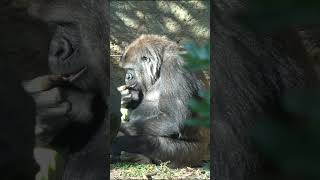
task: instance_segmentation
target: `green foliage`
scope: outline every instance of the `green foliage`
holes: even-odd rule
[[[194,118],[191,118],[185,121],[189,125],[196,125],[210,128],[210,95],[208,91],[203,91],[199,94],[201,98],[202,99],[194,99],[196,98],[191,99],[188,103],[189,107],[191,108],[193,112],[197,113],[198,116]]]
[[[186,63],[185,67],[191,71],[209,71],[210,67],[210,44],[208,43],[201,47],[196,44],[192,42],[190,43],[189,43],[184,46],[187,52],[188,53],[180,55],[184,58],[184,59]],[[209,90],[204,90],[199,93],[199,95],[200,99],[196,98],[191,99],[188,103],[189,106],[193,112],[197,114],[197,116],[186,120],[186,124],[196,126],[201,126],[209,128],[210,126],[210,94]]]
[[[60,180],[61,177],[60,177],[63,171],[64,165],[64,160],[60,154],[56,153],[54,157],[54,162],[50,163],[48,166],[48,171],[47,176],[43,176],[42,175],[41,180]]]
[[[273,160],[287,177],[297,176],[305,177],[309,179],[320,179],[320,174],[319,170],[320,164],[320,158],[319,154],[320,150],[320,143],[318,140],[320,137],[320,113],[319,109],[320,105],[320,94],[317,92],[304,91],[304,92],[291,93],[285,96],[283,100],[283,107],[288,112],[295,113],[296,116],[291,119],[265,119],[259,121],[254,131],[254,137],[261,150]]]
[[[209,70],[210,64],[210,44],[208,43],[206,44],[202,47],[200,47],[196,44],[192,42],[185,44],[184,47],[186,49],[187,53],[181,55],[187,63],[186,66],[189,70],[194,71],[205,70]]]
[[[127,162],[125,163],[121,163],[111,164],[111,169],[116,169],[121,170],[121,174],[120,172],[119,176],[126,177],[142,177],[146,174],[150,173],[154,171],[156,166],[152,164],[145,164],[131,163]]]

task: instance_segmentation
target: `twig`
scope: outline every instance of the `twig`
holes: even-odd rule
[[[122,55],[111,54],[110,56],[113,57],[121,57]]]
[[[153,176],[157,174],[157,172],[152,172],[145,175],[146,176],[148,180],[152,180],[152,176]]]

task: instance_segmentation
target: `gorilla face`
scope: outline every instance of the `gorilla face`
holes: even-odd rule
[[[152,48],[150,44],[146,43],[142,46],[136,46],[132,47],[132,45],[128,47],[121,60],[120,66],[126,70],[126,76],[125,80],[127,86],[128,84],[132,89],[140,91],[141,90],[145,95],[153,85],[160,77],[160,71],[161,61],[160,57],[159,52]],[[137,45],[137,42],[132,43]]]
[[[105,68],[106,67],[105,62],[106,54],[101,31],[105,30],[106,23],[103,25],[97,21],[96,13],[87,10],[83,4],[82,6],[81,1],[70,0],[72,1],[57,1],[43,2],[39,5],[35,5],[30,8],[30,13],[48,23],[49,29],[51,33],[51,38],[48,57],[49,67],[52,73],[61,76],[75,86],[81,89],[95,91],[100,88],[101,80],[104,76]]]
[[[51,138],[55,138],[59,147],[75,146],[70,144],[73,142],[78,146],[83,145],[88,142],[91,137],[96,131],[100,130],[100,126],[104,126],[106,106],[105,105],[108,99],[109,63],[107,57],[108,52],[106,46],[108,39],[108,31],[107,2],[104,0],[33,0],[28,10],[30,15],[39,20],[47,24],[50,32],[50,37],[48,59],[48,63],[52,74],[48,75],[55,77],[53,81],[50,77],[46,82],[52,82],[51,86],[47,88],[43,88],[38,92],[30,92],[42,97],[36,101],[43,112],[37,112],[37,125],[41,126],[37,132],[37,136],[41,138],[42,134],[44,143],[51,143]],[[89,95],[94,95],[93,98],[85,99],[84,94]],[[90,116],[81,114],[89,109]],[[80,111],[71,116],[73,110],[78,110]],[[87,103],[72,102],[72,99]],[[59,106],[66,102],[68,105],[64,107]],[[80,93],[80,96],[75,97],[76,93]],[[54,88],[59,93],[53,93]],[[74,132],[66,135],[64,133]],[[104,102],[100,102],[102,97]],[[60,143],[68,143],[61,145]],[[99,107],[99,109],[93,107]]]

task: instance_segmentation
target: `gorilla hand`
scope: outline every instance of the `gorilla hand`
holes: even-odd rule
[[[117,89],[121,94],[121,107],[131,109],[133,109],[138,106],[141,101],[142,97],[141,96],[141,92],[130,88],[128,85],[124,85],[117,88]]]
[[[23,85],[26,91],[31,94],[36,104],[37,111],[36,120],[36,129],[37,145],[45,145],[49,144],[54,137],[63,129],[67,126],[72,122],[89,123],[93,116],[91,109],[91,106],[93,95],[88,93],[84,93],[78,90],[70,88],[57,87],[63,82],[60,77],[52,75],[47,75],[45,76],[41,76],[29,81],[24,82]]]

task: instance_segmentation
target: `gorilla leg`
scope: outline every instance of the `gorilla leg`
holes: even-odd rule
[[[167,137],[145,136],[118,136],[113,143],[112,150],[113,154],[120,155],[122,150],[123,151],[130,153],[138,154],[138,156],[132,156],[135,158],[131,158],[124,159],[138,162],[147,158],[152,159],[149,161],[155,162],[164,161],[171,161],[170,164],[173,167],[178,167],[188,165],[195,165],[195,161],[200,164],[203,159],[201,159],[203,154],[207,153],[208,149],[206,142],[192,141],[187,141],[175,139]],[[199,154],[199,156],[195,156],[194,154]],[[143,157],[140,159],[136,157]],[[190,156],[192,153],[194,156]],[[145,156],[140,156],[143,154]],[[171,160],[174,159],[174,161]]]

